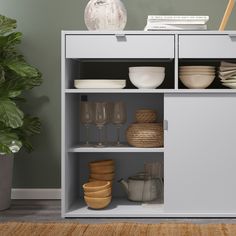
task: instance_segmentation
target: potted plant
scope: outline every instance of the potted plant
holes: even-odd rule
[[[32,151],[33,148],[30,142],[30,138],[31,136],[40,132],[40,122],[38,118],[25,114],[20,108],[21,103],[25,101],[24,92],[42,84],[41,74],[37,69],[27,63],[22,55],[17,49],[17,45],[21,42],[22,34],[19,32],[15,32],[16,24],[16,20],[0,15],[0,210],[4,210],[10,206],[13,165],[13,155],[25,147],[28,151]]]

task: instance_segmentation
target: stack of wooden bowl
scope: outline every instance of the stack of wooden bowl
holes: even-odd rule
[[[93,209],[102,209],[106,207],[110,204],[112,198],[111,193],[111,182],[109,181],[92,181],[94,182],[89,182],[83,185],[84,193],[84,197],[85,201],[88,206],[89,207]]]
[[[94,161],[89,163],[90,174],[89,178],[89,182],[96,181],[113,181],[115,174],[115,169],[114,160],[100,160],[98,161]]]
[[[131,124],[128,128],[126,132],[126,135],[127,141],[131,146],[144,148],[159,147],[163,147],[164,143],[163,128],[163,124],[161,123],[157,123],[157,115],[155,111],[150,109],[144,109],[140,110],[137,110],[135,115],[136,119],[136,123]]]

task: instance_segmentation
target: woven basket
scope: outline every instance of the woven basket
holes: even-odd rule
[[[130,125],[126,132],[126,137],[129,144],[130,145],[136,147],[146,148],[157,147],[163,147],[164,143],[163,136],[163,127],[162,123],[135,123]]]
[[[138,123],[155,123],[157,119],[157,116],[156,111],[149,109],[139,109],[141,110],[137,110],[135,114],[137,124]]]

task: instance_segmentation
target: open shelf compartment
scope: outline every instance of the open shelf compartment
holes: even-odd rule
[[[112,145],[115,143],[116,137],[116,128],[112,123],[108,123],[104,129],[107,137],[108,145],[107,143],[108,148],[99,148],[89,147],[80,149],[80,144],[85,141],[85,128],[80,122],[80,114],[79,110],[81,99],[85,97],[89,101],[95,102],[96,101],[108,101],[106,102],[124,101],[126,105],[127,115],[127,120],[125,124],[121,126],[120,135],[121,142],[125,144],[124,150],[128,152],[135,152],[144,150],[151,151],[157,151],[155,152],[163,151],[163,147],[151,149],[149,148],[142,148],[135,150],[135,148],[128,146],[125,133],[128,127],[131,123],[135,122],[135,111],[138,109],[154,109],[157,113],[157,121],[162,123],[164,118],[163,116],[164,110],[163,106],[164,100],[164,94],[114,94],[110,93],[104,94],[97,93],[89,94],[74,94],[66,94],[65,101],[65,118],[66,146],[66,150],[72,152],[105,152],[112,151],[110,152],[122,151],[122,148],[113,147]],[[98,142],[98,128],[94,125],[90,125],[90,140],[93,144]]]
[[[126,80],[126,89],[136,89],[129,79],[129,67],[142,66],[156,66],[165,67],[165,78],[163,82],[156,90],[162,89],[160,90],[167,89],[174,89],[174,59],[66,59],[65,63],[66,67],[66,78],[65,89],[75,89],[74,84],[74,80],[79,79],[83,80],[84,79],[94,79],[92,80],[101,79]]]
[[[163,180],[164,172],[164,153],[99,153],[95,154],[87,153],[83,153],[77,154],[73,153],[68,155],[68,164],[70,163],[71,170],[69,174],[66,178],[70,183],[70,187],[65,192],[65,199],[68,204],[63,215],[66,217],[122,217],[128,213],[130,217],[136,217],[153,216],[164,211],[164,202],[163,193],[164,189],[158,194],[158,198],[151,202],[145,202],[147,203],[129,201],[125,192],[118,180],[122,178],[126,180],[130,177],[144,170],[144,163],[148,163],[159,162],[161,166],[161,171],[160,176]],[[103,160],[106,159],[113,159],[115,162],[115,179],[113,180],[112,197],[112,201],[108,207],[100,210],[95,210],[88,208],[83,198],[83,190],[82,185],[88,181],[89,173],[88,163],[95,160]]]
[[[217,91],[222,92],[227,92],[227,91],[231,92],[235,92],[235,89],[231,89],[223,85],[222,84],[219,77],[219,68],[222,61],[226,62],[235,63],[236,65],[236,60],[234,59],[192,59],[188,58],[190,59],[179,59],[179,68],[182,66],[214,66],[216,69],[216,75],[214,80],[210,86],[205,89],[202,89],[198,91],[201,92],[213,92]],[[183,90],[188,90],[192,92],[198,92],[197,89],[189,89],[182,83],[180,79],[178,81],[178,88],[180,92],[185,91]]]

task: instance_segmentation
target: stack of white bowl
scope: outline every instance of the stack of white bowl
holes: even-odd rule
[[[144,67],[129,67],[129,76],[130,80],[135,87],[142,89],[154,89],[160,86],[164,80],[165,76],[165,67],[158,67],[150,66],[146,66]]]
[[[214,81],[215,77],[215,67],[213,66],[180,66],[179,73],[179,78],[184,85],[188,88],[193,89],[204,89],[206,88]]]
[[[221,62],[221,64],[219,68],[219,76],[221,80],[222,84],[223,85],[230,88],[235,89],[236,89],[236,63]]]

